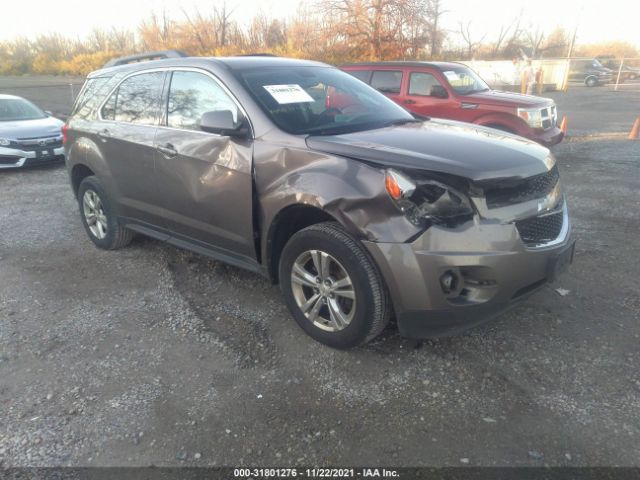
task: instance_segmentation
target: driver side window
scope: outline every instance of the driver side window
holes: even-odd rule
[[[437,86],[441,86],[440,82],[431,74],[422,72],[411,72],[409,80],[409,95],[426,96],[432,96],[432,87]]]
[[[177,71],[172,74],[167,109],[167,126],[175,128],[193,130],[200,130],[200,118],[205,112],[228,110],[232,112],[234,122],[238,122],[238,108],[235,103],[219,84],[207,75],[196,72],[183,72]]]

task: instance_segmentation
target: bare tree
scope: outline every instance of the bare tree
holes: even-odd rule
[[[529,55],[531,58],[535,58],[542,43],[545,37],[544,31],[539,25],[535,27],[531,26],[525,32],[526,46],[529,50]]]
[[[449,11],[444,9],[444,0],[430,0],[428,5],[427,14],[429,22],[430,52],[431,58],[438,57],[444,38],[444,31],[441,27],[441,17]]]
[[[482,43],[486,35],[483,35],[479,40],[474,40],[471,30],[472,21],[470,21],[465,24],[459,21],[459,30],[462,37],[465,43],[467,51],[466,53],[469,59],[471,59],[478,46]]]

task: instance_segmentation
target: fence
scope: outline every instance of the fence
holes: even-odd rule
[[[64,119],[68,116],[76,96],[79,92],[84,81],[82,78],[68,77],[40,76],[12,76],[8,77],[0,77],[0,94],[6,94],[15,95],[26,98],[34,103],[44,110],[51,111],[54,116]]]

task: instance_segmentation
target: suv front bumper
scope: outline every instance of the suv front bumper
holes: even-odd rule
[[[558,126],[554,126],[546,130],[536,129],[532,129],[532,134],[527,138],[529,138],[547,147],[550,147],[560,143],[564,137],[564,133]]]
[[[388,243],[364,242],[380,269],[391,295],[401,336],[412,338],[422,338],[452,335],[492,319],[553,279],[572,262],[575,242],[571,237],[571,230],[565,204],[564,209],[564,225],[560,236],[548,244],[535,247],[527,247],[520,238],[515,224],[506,224],[472,221],[454,229],[433,226],[411,243]],[[444,274],[452,275],[454,280],[447,292],[443,285]]]
[[[59,161],[64,161],[64,147],[53,147],[49,149],[44,149],[40,151],[18,149],[14,148],[0,147],[0,169],[17,168],[31,166],[41,165]]]

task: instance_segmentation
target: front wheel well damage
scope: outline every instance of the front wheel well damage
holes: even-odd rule
[[[268,274],[273,283],[278,283],[278,272],[281,253],[288,240],[297,232],[309,226],[324,222],[334,222],[337,220],[322,209],[307,205],[294,205],[284,209],[278,213],[271,224],[267,240],[266,250],[268,266]]]
[[[71,180],[74,193],[77,196],[78,191],[80,184],[84,178],[89,176],[94,175],[94,172],[88,167],[82,164],[78,164],[73,167],[71,174]]]

